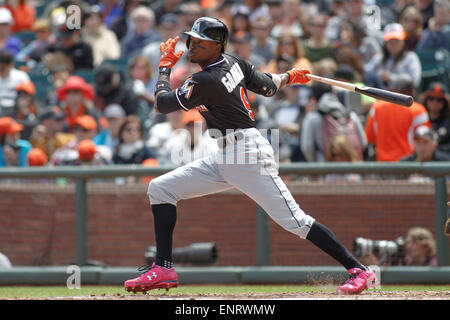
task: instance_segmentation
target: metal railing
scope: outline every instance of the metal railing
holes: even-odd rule
[[[448,239],[443,232],[443,227],[446,219],[447,207],[447,188],[445,176],[450,175],[450,162],[430,162],[426,163],[412,162],[385,162],[381,163],[375,162],[347,163],[302,163],[280,164],[279,169],[280,174],[308,175],[341,174],[348,173],[406,175],[416,173],[433,178],[435,187],[435,230],[437,253],[437,266],[448,266]],[[94,178],[111,178],[123,176],[157,176],[177,168],[171,166],[150,168],[139,165],[116,165],[112,166],[84,167],[75,166],[55,167],[12,167],[0,169],[0,179],[64,178],[75,180],[75,210],[76,264],[80,266],[86,265],[88,260],[88,236],[87,229],[88,213],[87,200],[87,182]],[[267,216],[258,205],[256,215],[256,262],[258,266],[268,265],[270,257],[270,237]]]

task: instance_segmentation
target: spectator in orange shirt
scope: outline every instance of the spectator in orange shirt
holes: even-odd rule
[[[369,143],[374,145],[376,149],[376,161],[397,161],[413,152],[415,148],[413,139],[416,128],[423,124],[431,127],[427,111],[424,106],[416,102],[409,108],[383,101],[376,101],[371,108],[365,127],[366,135]],[[414,96],[414,91],[412,78],[406,74],[398,77],[391,90],[397,92]]]
[[[36,10],[34,7],[27,4],[27,0],[5,0],[5,6],[11,12],[14,22],[11,28],[11,32],[27,31],[32,29],[36,16]]]

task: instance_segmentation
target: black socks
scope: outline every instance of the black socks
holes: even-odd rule
[[[157,252],[155,263],[160,266],[168,268],[172,268],[172,248],[173,232],[176,222],[176,206],[171,204],[158,204],[152,206],[154,218],[155,237]],[[306,238],[319,248],[339,262],[347,269],[355,268],[366,269],[339,241],[333,233],[325,226],[316,221],[312,225],[312,226]]]
[[[325,226],[316,221],[315,221],[312,226],[306,238],[326,253],[342,264],[347,270],[353,268],[359,268],[363,270],[367,270],[362,264],[358,262],[354,256],[343,246],[332,232]]]
[[[156,204],[158,205],[151,205],[154,218],[154,224],[156,247],[157,251],[155,263],[160,266],[167,268],[172,268],[172,246],[173,232],[176,222],[176,206],[169,204]]]

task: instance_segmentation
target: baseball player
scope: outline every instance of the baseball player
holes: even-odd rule
[[[304,212],[296,202],[278,174],[272,148],[269,142],[255,127],[255,120],[247,99],[247,90],[269,97],[274,95],[282,86],[307,83],[309,79],[305,76],[309,70],[294,69],[282,74],[267,74],[259,72],[250,64],[238,56],[225,53],[228,36],[228,30],[224,23],[214,18],[202,17],[195,21],[191,30],[187,32],[188,60],[201,66],[201,71],[190,76],[181,87],[172,90],[169,82],[171,69],[182,56],[183,51],[175,52],[175,46],[179,37],[160,44],[161,54],[159,69],[159,76],[155,92],[157,111],[164,114],[176,111],[197,108],[205,119],[211,136],[217,139],[219,149],[217,154],[197,160],[156,178],[149,183],[148,192],[154,218],[155,239],[157,251],[155,261],[152,266],[146,266],[139,269],[142,273],[139,277],[126,281],[124,285],[127,291],[142,292],[157,288],[170,288],[178,286],[178,278],[172,264],[172,237],[177,215],[176,205],[179,200],[192,198],[236,188],[246,194],[261,206],[274,221],[290,232],[310,241],[339,262],[347,269],[350,276],[348,281],[337,289],[338,294],[358,294],[376,282],[376,276],[374,272],[360,263],[338,240],[329,229]]]

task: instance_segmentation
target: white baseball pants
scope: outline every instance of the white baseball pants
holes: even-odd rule
[[[296,202],[284,183],[278,175],[273,149],[268,140],[255,128],[239,130],[241,139],[235,142],[234,134],[226,136],[227,146],[219,149],[216,155],[200,159],[153,179],[150,183],[148,189],[148,194],[152,205],[167,203],[176,205],[179,200],[194,198],[227,190],[234,187],[247,195],[263,208],[272,219],[286,230],[297,235],[301,238],[305,239],[314,221],[313,217],[306,215]]]

